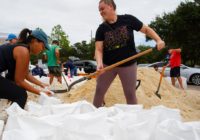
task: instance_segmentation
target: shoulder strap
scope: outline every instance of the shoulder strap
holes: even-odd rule
[[[29,45],[19,42],[17,43],[12,45],[10,45],[14,47],[18,46],[22,46],[28,49],[29,51]]]

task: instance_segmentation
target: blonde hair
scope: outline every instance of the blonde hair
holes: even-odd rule
[[[112,5],[115,11],[116,9],[116,5],[114,1],[115,0],[100,0],[99,4],[100,3],[103,2],[108,5]]]

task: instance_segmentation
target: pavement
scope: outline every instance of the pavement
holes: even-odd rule
[[[194,90],[198,91],[199,95],[200,93],[200,86],[190,85],[188,85],[188,90]]]

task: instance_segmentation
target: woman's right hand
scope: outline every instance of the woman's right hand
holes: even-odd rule
[[[55,93],[51,91],[46,88],[44,89],[39,93],[44,93],[49,96],[53,96]]]
[[[97,71],[99,75],[100,75],[104,73],[103,68],[104,70],[104,65],[102,64],[97,64]]]
[[[160,41],[157,41],[156,45],[157,43],[157,50],[159,51],[163,49],[164,47],[165,49],[165,42],[162,40],[158,40]]]
[[[53,95],[50,91],[43,91],[46,95],[50,96],[54,96]]]
[[[102,64],[97,64],[97,71],[99,71],[104,68],[103,64],[101,63]]]

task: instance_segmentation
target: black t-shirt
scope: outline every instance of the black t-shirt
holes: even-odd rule
[[[143,23],[135,17],[131,15],[118,15],[118,18],[116,22],[112,24],[110,24],[106,22],[102,23],[98,28],[96,32],[96,36],[95,40],[98,41],[103,41],[103,63],[107,65],[111,65],[117,62],[127,58],[136,54],[137,53],[135,48],[134,35],[133,31],[135,30],[138,31],[142,29]],[[136,60],[132,60],[120,66],[127,66],[132,64],[136,62]]]

